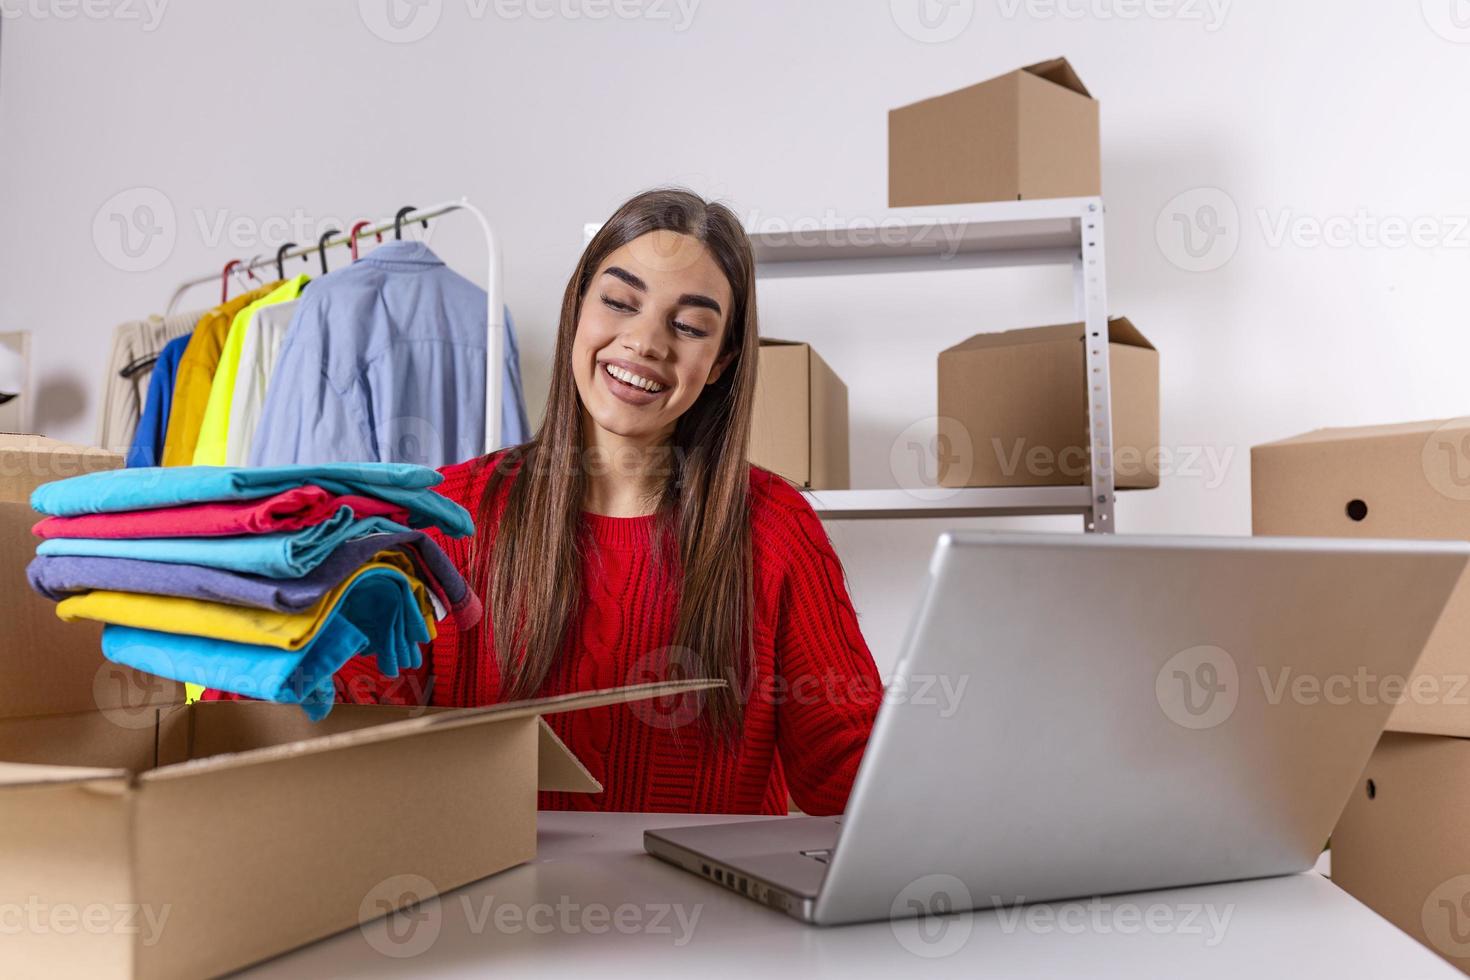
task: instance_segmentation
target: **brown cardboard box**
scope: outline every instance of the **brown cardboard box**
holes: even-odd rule
[[[1331,876],[1335,883],[1465,972],[1470,974],[1470,834],[1466,833],[1465,813],[1470,807],[1470,739],[1388,732],[1383,735],[1334,831],[1331,842]]]
[[[848,403],[846,386],[808,344],[762,337],[749,453],[751,461],[810,489],[845,489],[850,486],[849,459]]]
[[[1025,199],[1095,196],[1100,194],[1099,106],[1065,58],[1057,58],[1023,68],[965,88],[889,111],[889,206],[895,207]]]
[[[1254,534],[1378,538],[1470,540],[1470,418],[1355,428],[1325,429],[1254,447],[1251,452],[1252,522]],[[1470,737],[1470,580],[1462,580],[1434,631],[1386,726],[1390,730]]]
[[[0,909],[9,910],[0,961],[4,975],[104,978],[192,978],[224,974],[528,860],[536,854],[536,790],[598,792],[601,788],[541,719],[549,714],[672,694],[693,697],[710,682],[652,684],[474,709],[434,709],[342,704],[315,726],[294,706],[253,702],[183,703],[181,684],[114,666],[101,657],[96,627],[60,622],[52,605],[31,594],[23,570],[35,547],[28,530],[38,516],[22,503],[0,503],[0,581],[7,613],[0,621]],[[92,454],[34,438],[22,450],[9,440],[0,493],[13,500],[37,473],[54,472]]]
[[[938,360],[938,409],[941,444],[939,483],[947,487],[1078,485],[1088,483],[1089,455],[1083,324],[1077,323],[976,335],[940,353]],[[1125,318],[1113,318],[1108,323],[1115,486],[1120,489],[1155,488],[1159,481],[1159,355],[1150,342]]]

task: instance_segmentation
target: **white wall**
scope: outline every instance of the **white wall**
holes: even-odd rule
[[[114,322],[160,308],[179,279],[273,248],[294,219],[314,235],[326,226],[466,193],[488,211],[503,236],[508,300],[517,319],[533,407],[543,396],[559,295],[581,245],[580,229],[638,189],[672,181],[727,199],[743,214],[790,219],[872,215],[886,203],[886,109],[1062,53],[1101,100],[1112,312],[1128,314],[1162,349],[1165,446],[1229,462],[1169,476],[1160,491],[1125,496],[1117,516],[1124,531],[1249,532],[1248,446],[1316,426],[1466,414],[1467,286],[1470,132],[1463,107],[1470,80],[1470,28],[1457,28],[1452,0],[1212,0],[923,0],[958,36],[924,44],[897,26],[917,0],[778,3],[648,0],[425,0],[410,28],[434,25],[419,41],[392,44],[373,33],[387,0],[229,4],[199,0],[88,0],[5,0],[0,60],[0,330],[34,330],[38,428],[61,438],[91,439],[104,354]],[[852,389],[854,473],[861,485],[890,482],[886,459],[896,434],[933,411],[933,354],[972,332],[1070,318],[1066,273],[967,273],[766,283],[760,298],[765,333],[812,340]],[[875,657],[890,667],[938,522],[833,526]],[[1197,222],[1219,195],[1197,190],[1218,187],[1232,208],[1204,272],[1190,271],[1175,213]],[[109,216],[150,200],[163,235],[138,259],[148,270],[129,273]],[[483,255],[468,224],[445,220],[431,241],[452,265],[480,280]],[[1337,218],[1351,219],[1345,246],[1314,245],[1300,235]],[[1421,244],[1386,248],[1377,234],[1417,217]],[[243,236],[234,244],[219,236],[221,217]],[[645,13],[637,18],[590,16],[611,9]],[[1298,239],[1275,237],[1284,218]]]

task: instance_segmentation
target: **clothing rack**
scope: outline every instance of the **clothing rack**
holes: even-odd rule
[[[484,235],[487,248],[487,329],[485,425],[486,453],[491,452],[500,447],[502,382],[504,373],[505,333],[501,255],[493,228],[484,213],[465,197],[417,209],[368,224],[360,222],[354,226],[356,237],[377,236],[413,222],[425,222],[458,211],[464,211],[476,218]],[[352,232],[335,231],[317,243],[284,250],[277,255],[262,255],[245,262],[231,263],[223,275],[228,276],[231,266],[241,272],[253,274],[254,270],[275,266],[280,261],[324,253],[325,249],[350,246],[355,238]],[[176,288],[168,304],[167,312],[172,312],[185,292],[198,286],[220,282],[223,273],[215,272],[186,280]]]

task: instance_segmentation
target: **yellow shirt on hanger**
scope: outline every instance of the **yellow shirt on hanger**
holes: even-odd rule
[[[179,363],[166,432],[162,466],[191,466],[205,407],[222,347],[234,317],[241,309],[283,284],[277,281],[231,299],[202,315]]]
[[[285,281],[266,295],[248,304],[234,315],[222,346],[218,363],[213,376],[192,459],[194,465],[226,465],[230,410],[246,334],[257,311],[267,306],[296,300],[310,278],[303,274]]]
[[[298,614],[259,609],[189,598],[102,590],[96,590],[69,597],[56,606],[57,616],[65,621],[89,620],[111,624],[294,651],[303,648],[319,633],[352,583],[369,570],[384,569],[402,572],[409,582],[432,639],[437,635],[433,608],[425,585],[418,579],[410,559],[399,551],[382,551],[308,609]]]

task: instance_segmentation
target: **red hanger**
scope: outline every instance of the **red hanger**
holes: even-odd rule
[[[359,258],[358,235],[363,228],[370,226],[372,222],[368,220],[362,220],[352,225],[349,235],[350,248],[353,261],[355,261]],[[376,239],[380,244],[383,240],[381,232],[376,232]]]

